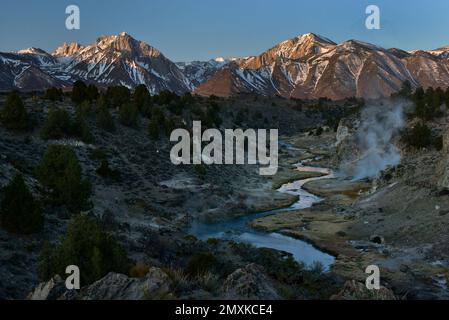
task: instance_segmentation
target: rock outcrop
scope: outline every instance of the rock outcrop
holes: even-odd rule
[[[359,155],[359,149],[357,145],[356,134],[358,129],[360,125],[360,121],[357,117],[353,116],[341,120],[337,129],[336,138],[336,148],[335,159],[334,159],[336,163],[346,163],[354,161],[358,159]]]
[[[69,44],[65,43],[60,47],[59,47],[54,51],[53,55],[57,57],[63,57],[72,56],[76,54],[83,49],[84,49],[84,46],[83,46],[78,43],[74,42]]]
[[[28,299],[31,300],[58,300],[68,292],[67,288],[66,288],[64,280],[58,275],[46,282],[40,283],[34,290],[34,291],[29,294]]]
[[[224,294],[227,299],[253,299],[272,300],[281,299],[275,288],[275,283],[267,277],[263,268],[255,264],[250,264],[242,268],[238,269],[228,276],[223,285],[223,290]]]
[[[87,300],[139,300],[156,298],[160,298],[169,292],[169,284],[170,282],[168,277],[160,268],[150,268],[148,274],[143,278],[131,278],[123,274],[111,273],[89,286],[81,292],[81,298]]]
[[[70,300],[74,299],[81,300],[131,300],[160,299],[170,297],[170,281],[167,275],[161,269],[152,267],[144,278],[131,278],[125,275],[111,272],[101,279],[77,291],[66,290],[65,283],[60,276],[56,276],[48,281],[39,285],[27,298],[31,300]]]
[[[280,95],[287,98],[314,99],[325,97],[336,100],[351,97],[363,97],[367,99],[376,99],[389,97],[393,93],[398,92],[405,81],[409,81],[413,87],[447,87],[449,83],[447,48],[434,51],[416,51],[408,52],[397,49],[385,49],[375,45],[355,40],[350,40],[337,44],[330,40],[312,33],[308,33],[282,42],[258,56],[253,56],[236,60],[228,66],[228,72],[216,74],[197,88],[195,92],[201,95],[224,94],[234,95],[242,93],[252,92],[265,95]]]

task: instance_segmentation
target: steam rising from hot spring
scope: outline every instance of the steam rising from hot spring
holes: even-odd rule
[[[404,126],[404,116],[405,102],[389,102],[378,105],[369,106],[362,111],[361,118],[361,122],[356,133],[356,141],[359,155],[356,161],[351,164],[351,174],[355,180],[376,176],[383,170],[390,166],[399,165],[401,158],[400,152],[393,142],[394,137]]]

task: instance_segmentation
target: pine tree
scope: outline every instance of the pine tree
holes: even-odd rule
[[[44,94],[44,99],[46,99],[54,102],[63,100],[63,94],[62,89],[58,88],[52,87],[48,89],[47,90],[45,96]]]
[[[407,80],[403,82],[401,89],[399,92],[399,96],[406,98],[412,97],[411,96],[413,91],[412,90],[412,86],[410,81],[408,80]]]
[[[420,123],[416,124],[413,128],[404,132],[401,137],[401,141],[407,145],[414,147],[419,149],[427,147],[431,145],[433,141],[432,132],[430,128],[424,123],[420,122]]]
[[[188,92],[183,96],[181,98],[181,102],[183,106],[188,106],[192,104],[193,104],[194,100],[194,99],[191,93],[189,92]]]
[[[61,109],[56,107],[52,107],[49,111],[46,122],[41,132],[41,137],[46,140],[51,139],[60,139],[66,136],[70,135],[72,126],[69,114],[65,109]]]
[[[123,104],[130,102],[130,98],[131,94],[129,89],[123,86],[117,86],[113,87],[108,87],[107,91],[106,92],[106,96],[111,105],[115,107],[121,106]]]
[[[135,89],[133,97],[134,98],[134,102],[138,109],[141,110],[142,110],[145,100],[148,97],[150,97],[150,94],[146,86],[142,84],[143,85],[138,85]]]
[[[99,107],[97,111],[96,119],[97,123],[98,126],[104,130],[111,132],[115,131],[115,126],[114,121],[107,107]]]
[[[151,118],[152,113],[153,109],[154,106],[152,97],[151,96],[147,96],[144,100],[142,107],[140,109],[142,116],[149,118]]]
[[[42,210],[38,202],[34,198],[24,181],[22,175],[16,175],[13,179],[4,189],[4,194],[3,199],[0,204],[0,218],[1,226],[10,232],[22,234],[29,234],[41,231],[44,223],[44,218]]]
[[[91,105],[89,101],[85,100],[76,108],[76,115],[81,117],[83,118],[87,118],[90,114],[92,110]]]
[[[413,95],[413,99],[415,102],[416,104],[416,102],[424,99],[424,97],[425,93],[423,88],[422,87],[418,87],[415,91]]]
[[[92,102],[98,99],[99,95],[99,93],[98,89],[95,85],[91,84],[87,87],[86,92],[86,94],[89,101]]]
[[[84,101],[89,99],[87,92],[87,88],[84,82],[78,80],[74,83],[72,91],[72,101],[77,104],[81,104]]]
[[[103,94],[100,94],[96,102],[96,109],[98,110],[102,108],[109,108],[109,102],[106,95],[102,93]]]
[[[71,222],[68,227],[66,234],[61,240],[59,245],[45,245],[39,258],[39,277],[44,281],[49,279],[56,274],[65,274],[65,269],[67,265],[76,265],[83,271],[81,279],[82,285],[90,284],[103,277],[110,272],[127,273],[130,265],[129,260],[126,253],[121,246],[114,238],[103,231],[95,220],[84,215],[77,215]]]
[[[85,143],[92,143],[94,139],[91,133],[85,117],[83,117],[82,113],[77,113],[77,114],[73,123],[71,133],[72,134]]]
[[[29,126],[29,118],[24,105],[18,93],[14,91],[7,96],[6,102],[3,108],[0,113],[0,119],[2,123],[7,129],[21,131],[26,130]]]
[[[120,108],[120,122],[124,125],[129,127],[133,127],[137,126],[138,116],[138,110],[136,106],[134,104],[130,103],[124,103]]]
[[[56,205],[64,205],[70,210],[75,212],[83,209],[87,206],[90,193],[91,187],[88,181],[83,179],[81,166],[74,151],[70,147],[62,145],[50,145],[40,163],[35,171],[37,179],[47,189],[49,200]]]
[[[444,101],[447,109],[448,107],[449,109],[449,87],[447,88],[446,89],[446,90],[444,94]]]

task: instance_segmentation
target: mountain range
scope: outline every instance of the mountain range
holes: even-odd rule
[[[159,50],[123,32],[117,35],[99,37],[94,44],[86,46],[75,43],[63,45],[50,54],[39,48],[33,48],[7,53],[0,52],[0,91],[15,89],[26,91],[41,90],[54,86],[59,87],[70,87],[76,79],[102,86],[121,85],[131,88],[144,83],[152,94],[165,90],[169,90],[179,94],[191,92],[201,95],[231,96],[242,93],[255,93],[269,96],[276,95],[304,99],[311,99],[325,97],[332,99],[340,99],[353,96],[374,99],[388,96],[400,89],[403,82],[407,80],[415,87],[440,87],[445,88],[449,86],[449,46],[429,51],[420,50],[406,51],[399,49],[387,49],[361,41],[351,40],[338,44],[324,37],[309,33],[282,42],[257,56],[229,59],[219,58],[208,61],[181,62],[175,63],[166,58]]]

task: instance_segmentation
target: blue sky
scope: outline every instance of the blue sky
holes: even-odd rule
[[[308,32],[313,32],[327,37],[337,42],[354,39],[370,42],[386,47],[398,47],[404,49],[432,49],[449,44],[449,0],[424,0],[308,0],[122,0],[39,0],[2,0],[0,8],[0,51],[11,51],[33,46],[51,51],[64,42],[76,41],[85,44],[91,44],[99,35],[116,34],[123,31],[158,48],[169,58],[175,61],[203,60],[219,56],[229,57],[259,54],[280,41]],[[70,4],[79,5],[81,12],[81,30],[69,31],[65,28],[65,7]],[[366,30],[365,25],[365,7],[370,4],[378,5],[381,10],[381,30]]]

